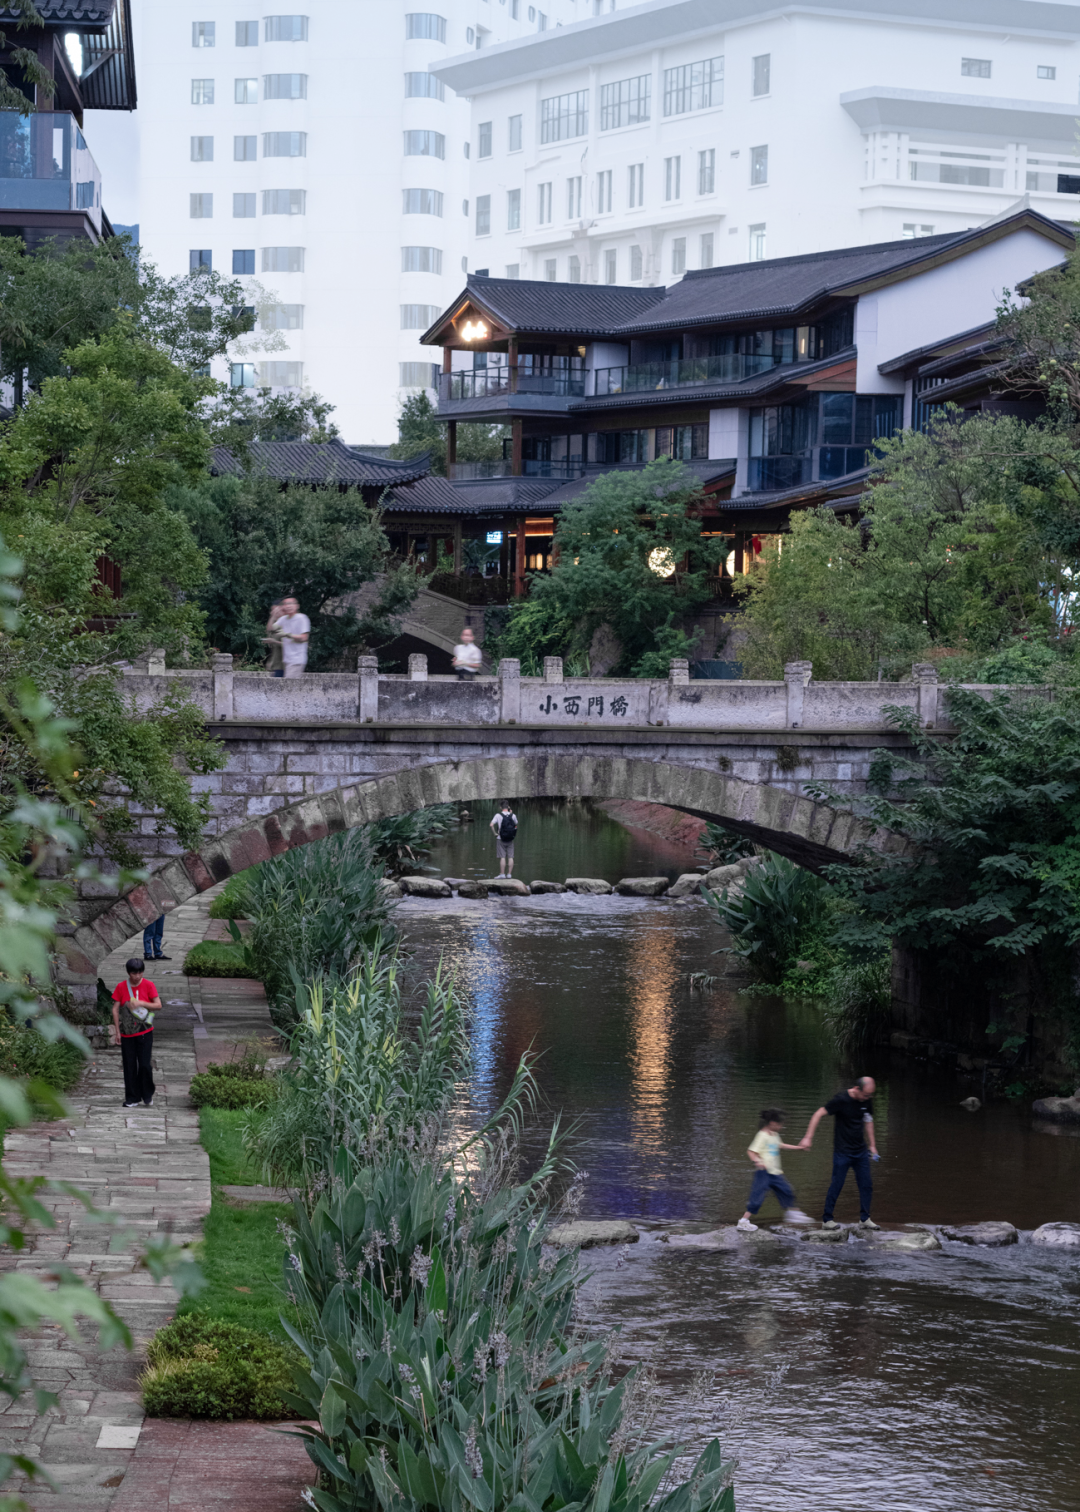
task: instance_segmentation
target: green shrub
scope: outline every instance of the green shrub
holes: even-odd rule
[[[229,1069],[213,1067],[191,1079],[190,1098],[195,1108],[240,1109],[266,1106],[275,1098],[278,1089],[276,1079],[211,1074],[216,1071]]]
[[[849,1054],[860,1051],[879,1038],[890,1022],[891,998],[891,953],[886,951],[869,959],[861,961],[848,960],[835,968],[828,983],[827,994],[822,1006],[823,1018],[832,1031],[838,1047],[842,1053]]]
[[[250,917],[250,900],[247,888],[250,871],[245,871],[229,879],[221,893],[212,901],[209,912],[209,917],[216,920],[239,919],[246,919]]]
[[[741,894],[730,899],[726,891],[719,895],[706,891],[704,895],[723,926],[732,934],[732,951],[747,961],[761,981],[778,985],[800,957],[803,942],[819,932],[829,905],[829,887],[819,877],[770,852],[761,865],[748,872]]]
[[[698,843],[697,851],[717,867],[731,864],[755,852],[754,842],[718,823],[710,821],[706,825]]]
[[[0,1021],[0,1074],[23,1080],[39,1081],[60,1092],[70,1090],[78,1081],[86,1064],[86,1056],[78,1047],[65,1040],[48,1041],[30,1025],[24,1025]]]
[[[278,1419],[290,1415],[281,1395],[290,1383],[297,1353],[254,1330],[194,1312],[180,1316],[157,1333],[147,1349],[148,1368],[140,1380],[145,1410],[149,1416],[221,1419]]]
[[[205,977],[257,978],[257,972],[246,962],[243,948],[233,943],[214,941],[202,941],[193,946],[188,952],[183,964],[183,971],[189,975]]]

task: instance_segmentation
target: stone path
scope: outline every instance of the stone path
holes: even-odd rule
[[[43,1194],[58,1226],[35,1236],[27,1252],[0,1254],[0,1266],[41,1274],[62,1260],[112,1303],[133,1334],[135,1349],[100,1351],[91,1343],[70,1341],[59,1329],[45,1329],[33,1343],[29,1358],[36,1383],[59,1394],[59,1405],[38,1417],[29,1398],[0,1409],[0,1446],[33,1455],[49,1471],[55,1489],[34,1485],[24,1490],[36,1512],[119,1512],[149,1499],[162,1512],[188,1512],[211,1501],[224,1512],[277,1512],[299,1507],[301,1491],[311,1480],[311,1465],[299,1441],[273,1434],[267,1425],[145,1422],[137,1386],[147,1340],[174,1312],[178,1296],[170,1283],[157,1284],[138,1264],[138,1251],[151,1235],[164,1233],[180,1244],[196,1241],[211,1204],[209,1161],[199,1142],[198,1112],[189,1106],[188,1085],[198,1066],[239,1053],[236,1041],[272,1033],[261,984],[245,981],[186,978],[181,970],[186,951],[215,927],[207,917],[213,894],[204,894],[170,913],[166,922],[165,948],[172,959],[147,969],[164,1003],[155,1025],[154,1072],[157,1088],[153,1108],[124,1109],[120,1051],[101,1043],[69,1101],[71,1117],[7,1132],[4,1159],[10,1174],[72,1182],[99,1207],[124,1218],[122,1230],[94,1221],[74,1197]],[[99,972],[110,987],[123,978],[126,958],[143,953],[138,935],[103,960]]]

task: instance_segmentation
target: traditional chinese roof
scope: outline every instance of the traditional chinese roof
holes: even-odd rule
[[[235,475],[250,471],[272,477],[282,482],[312,485],[335,484],[347,486],[374,487],[409,483],[428,476],[430,460],[427,454],[407,461],[362,455],[339,440],[325,442],[256,442],[249,445],[250,469],[224,447],[214,447],[211,468],[214,475]]]
[[[46,26],[51,28],[62,27],[69,30],[79,30],[88,26],[105,27],[112,18],[117,0],[36,0],[36,8]],[[11,7],[0,4],[0,22],[17,18],[20,14]]]
[[[46,30],[78,33],[82,41],[83,67],[77,81],[77,92],[82,108],[135,110],[137,101],[130,0],[37,0],[36,7]],[[39,28],[36,23],[21,34],[10,25],[19,16],[0,1],[0,26],[6,26],[9,47],[31,45],[26,35]]]

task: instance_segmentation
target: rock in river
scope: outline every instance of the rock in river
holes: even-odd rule
[[[611,884],[604,880],[592,878],[566,878],[566,890],[579,894],[604,895],[611,894],[613,890]]]
[[[666,896],[670,898],[681,898],[698,895],[704,880],[703,873],[687,873],[679,876],[674,884],[670,887]]]
[[[408,876],[400,879],[400,886],[403,893],[409,896],[432,899],[452,896],[452,890],[446,882],[439,878],[419,876]]]
[[[1072,1097],[1051,1096],[1035,1101],[1033,1105],[1033,1112],[1036,1118],[1054,1122],[1080,1124],[1080,1093],[1074,1093]]]
[[[516,878],[504,877],[487,879],[484,885],[488,888],[489,892],[499,896],[528,896],[530,891],[528,885]]]
[[[639,1236],[635,1227],[627,1221],[600,1221],[576,1220],[553,1227],[545,1235],[545,1242],[554,1246],[587,1248],[599,1245],[638,1242]]]
[[[959,1226],[942,1226],[939,1231],[942,1237],[955,1242],[990,1247],[999,1247],[1016,1243],[1018,1239],[1017,1229],[1011,1224],[1004,1221],[984,1221],[975,1224]]]
[[[1080,1248],[1080,1223],[1056,1221],[1043,1224],[1032,1233],[1032,1243],[1052,1247]]]
[[[668,879],[664,877],[645,877],[641,878],[624,878],[615,885],[615,893],[625,896],[650,897],[658,897],[666,893],[670,885]]]
[[[529,884],[530,892],[534,894],[560,894],[565,893],[567,889],[564,884],[542,880],[535,880]]]
[[[488,895],[488,888],[486,884],[472,880],[461,881],[458,887],[458,896],[467,899],[486,899]]]
[[[901,1232],[880,1230],[871,1234],[870,1239],[874,1246],[892,1250],[913,1251],[941,1250],[940,1241],[930,1232]]]

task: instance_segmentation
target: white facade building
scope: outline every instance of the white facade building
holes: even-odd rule
[[[912,0],[902,9],[885,0],[852,0],[840,10],[829,0],[763,7],[750,0],[660,0],[625,8],[619,7],[522,44],[515,41],[434,64],[435,75],[472,103],[471,268],[502,277],[642,285],[671,284],[687,270],[970,229],[1023,202],[1053,219],[1075,220],[1080,189],[1080,5],[1022,0]]]
[[[245,0],[133,0],[133,35],[140,85],[138,112],[129,120],[95,122],[94,148],[107,184],[112,220],[137,226],[146,255],[168,276],[208,261],[216,270],[252,278],[274,297],[260,321],[280,334],[279,351],[239,354],[236,364],[222,363],[214,376],[318,392],[336,406],[335,419],[350,442],[392,442],[401,395],[431,381],[431,355],[417,340],[463,282],[471,219],[469,106],[429,71],[446,56],[512,39],[526,39],[595,8],[577,0],[296,0],[296,13],[268,15]]]

